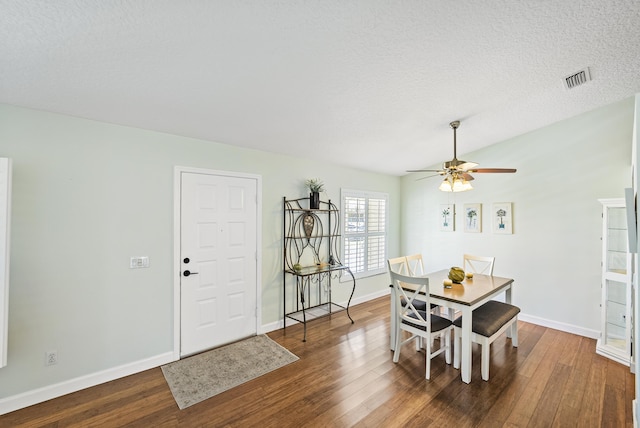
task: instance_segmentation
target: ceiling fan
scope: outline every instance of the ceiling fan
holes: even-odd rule
[[[479,165],[473,162],[469,162],[457,159],[456,135],[456,131],[460,124],[460,121],[452,121],[449,126],[453,129],[454,141],[454,158],[450,161],[444,162],[442,170],[429,170],[425,169],[419,170],[410,170],[406,172],[434,172],[441,176],[445,177],[439,188],[440,190],[448,192],[459,192],[473,189],[469,181],[475,180],[469,173],[515,173],[517,169],[509,168],[475,168]]]

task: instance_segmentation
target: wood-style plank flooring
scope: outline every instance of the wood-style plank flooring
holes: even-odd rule
[[[424,352],[418,352],[410,345],[405,346],[398,364],[393,364],[388,342],[389,330],[389,297],[384,297],[350,308],[356,322],[352,325],[343,312],[308,324],[308,342],[302,343],[302,326],[298,325],[270,333],[270,337],[300,357],[299,361],[183,410],[179,411],[159,367],[0,416],[0,427],[72,427],[76,426],[133,427],[405,427],[413,426],[464,427],[631,427],[634,378],[628,368],[595,354],[594,340],[523,322],[519,322],[519,348],[514,348],[504,336],[492,344],[489,382],[481,381],[479,347],[474,345],[472,384],[461,383],[458,370],[444,363],[443,355],[433,360],[431,381],[424,380]]]

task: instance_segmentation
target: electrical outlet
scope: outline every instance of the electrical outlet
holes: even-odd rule
[[[45,353],[45,366],[49,366],[57,364],[58,358],[57,351],[48,351],[46,352]]]

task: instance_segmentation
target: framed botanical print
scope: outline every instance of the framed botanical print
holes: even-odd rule
[[[439,215],[440,231],[449,232],[453,232],[455,229],[455,204],[440,204]]]
[[[494,203],[492,207],[492,215],[493,233],[498,234],[512,234],[512,203]]]
[[[464,232],[476,232],[478,233],[482,231],[482,212],[480,203],[476,203],[472,204],[464,204]]]

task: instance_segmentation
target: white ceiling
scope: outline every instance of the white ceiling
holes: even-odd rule
[[[519,1],[497,0],[353,0],[122,0],[0,0],[0,102],[300,157],[328,160],[357,168],[394,174],[443,162],[452,158],[452,133],[448,123],[459,118],[458,151],[460,155],[619,100],[640,92],[640,0],[539,0]],[[593,80],[570,91],[563,88],[564,77],[589,66]],[[497,161],[488,167],[510,167]]]

